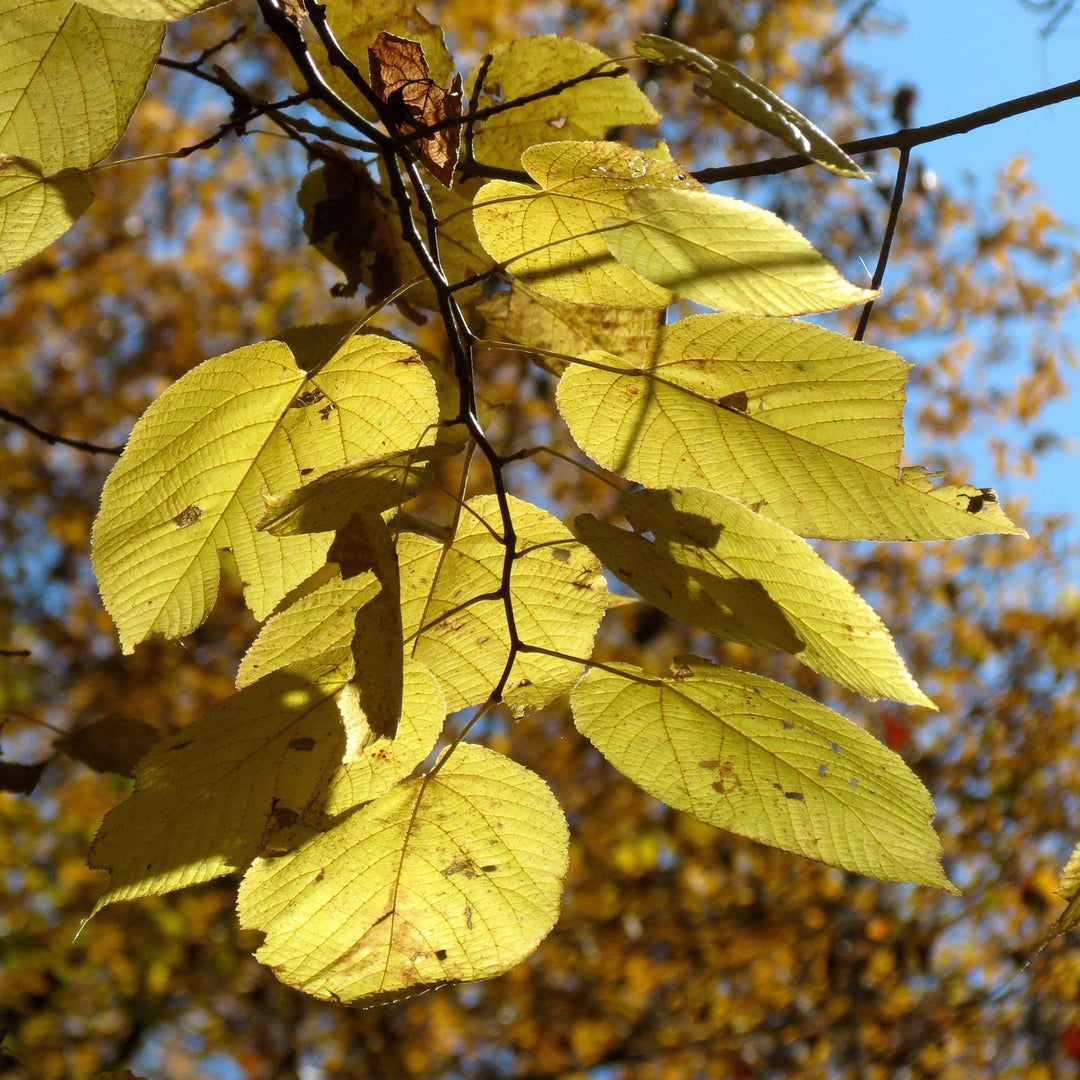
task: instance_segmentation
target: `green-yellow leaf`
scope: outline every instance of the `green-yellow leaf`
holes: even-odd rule
[[[0,154],[0,273],[16,266],[42,251],[66,231],[89,207],[93,200],[93,192],[83,173],[72,168],[51,177],[44,177],[35,163]]]
[[[880,293],[852,285],[797,231],[770,212],[742,201],[701,191],[639,187],[625,194],[626,212],[614,212],[603,221],[606,244],[619,263],[676,296],[729,312],[777,316],[787,316],[828,311],[870,301]]]
[[[255,958],[270,966],[282,981],[320,999],[372,1004],[443,983],[488,978],[509,970],[533,951],[555,924],[568,858],[568,832],[564,815],[544,782],[532,772],[487,748],[466,744],[458,747],[434,774],[398,786],[289,855],[255,861],[241,885],[237,906],[241,925],[266,934]]]
[[[107,814],[93,844],[90,865],[110,871],[111,885],[94,910],[118,901],[167,892],[228,874],[247,865],[258,854],[274,828],[320,813],[329,783],[341,765],[349,728],[359,728],[352,739],[363,738],[363,718],[357,707],[354,689],[346,686],[349,666],[306,665],[275,672],[223,702],[197,721],[154,747],[136,769],[136,787],[128,798]]]
[[[461,516],[456,536],[448,547],[416,533],[399,533],[397,545],[406,654],[420,661],[438,679],[451,712],[485,701],[505,668],[510,642],[502,599],[474,599],[495,592],[500,587],[504,550],[497,537],[502,527],[495,496],[482,496],[469,500]],[[523,643],[586,659],[607,604],[607,591],[598,561],[557,519],[533,505],[509,498],[520,553],[513,565],[511,586],[517,630]],[[269,620],[245,657],[238,679],[243,683],[273,668],[348,646],[356,613],[379,589],[372,576],[349,580],[331,578]],[[505,687],[504,702],[516,712],[541,707],[575,684],[583,665],[536,652],[518,655]]]
[[[68,0],[0,0],[0,151],[40,163],[43,174],[52,175],[68,167],[84,169],[107,155],[120,139],[155,64],[164,34],[163,23],[119,18]]]
[[[477,125],[474,147],[475,157],[486,165],[518,169],[522,153],[531,146],[546,142],[602,139],[609,129],[628,125],[653,125],[660,122],[660,115],[630,77],[625,74],[584,81],[559,92],[495,114]],[[609,71],[617,65],[596,48],[570,38],[548,35],[515,39],[493,48],[479,99],[480,109],[531,95],[605,65]],[[477,71],[466,80],[466,94],[473,92]]]
[[[635,40],[635,49],[640,56],[654,63],[678,64],[707,77],[708,83],[694,87],[698,93],[718,101],[760,129],[777,137],[788,146],[838,175],[862,178],[867,176],[850,157],[815,125],[767,87],[732,65],[684,44],[659,35],[643,34]]]
[[[541,188],[500,180],[491,181],[477,192],[472,216],[480,242],[488,253],[533,290],[569,303],[634,308],[662,308],[672,301],[672,293],[647,281],[612,258],[604,238],[604,222],[628,214],[628,196],[645,185],[661,190],[701,189],[683,168],[621,144],[604,142],[554,142],[531,147],[522,154],[521,164]]]
[[[842,539],[910,540],[951,539],[981,533],[1023,533],[1004,516],[991,491],[967,486],[934,488],[927,478],[899,465],[905,364],[895,355],[807,324],[731,315],[702,315],[662,328],[645,363],[596,352],[583,358],[595,366],[573,365],[563,375],[557,393],[558,407],[580,447],[601,465],[648,487],[703,487],[729,495],[801,535]]]
[[[408,659],[404,664],[402,707],[399,721],[392,730],[372,722],[372,718],[361,711],[360,721],[346,730],[347,744],[342,765],[332,781],[324,812],[332,816],[382,795],[419,765],[433,748],[442,729],[446,714],[445,699],[433,676],[418,662]]]
[[[813,669],[871,699],[883,697],[933,708],[933,704],[920,690],[895,649],[891,636],[875,611],[860,598],[846,579],[825,563],[805,541],[787,529],[717,492],[693,488],[661,491],[640,490],[623,496],[620,509],[636,531],[631,533],[584,515],[576,520],[576,533],[615,575],[662,611],[721,638],[790,652]]]
[[[310,379],[282,342],[265,342],[209,360],[185,375],[149,408],[134,428],[124,453],[105,485],[94,533],[94,563],[105,605],[117,622],[125,652],[155,631],[174,637],[188,632],[204,620],[217,595],[220,550],[231,549],[245,587],[245,597],[257,618],[264,618],[283,597],[324,562],[330,534],[275,537],[254,528],[264,511],[263,494],[289,491],[346,462],[411,449],[434,442],[438,411],[434,385],[426,368],[409,346],[371,333],[352,338]]]
[[[640,670],[623,664],[591,670],[573,691],[571,703],[577,727],[611,763],[651,795],[701,821],[793,853],[880,879],[930,885],[956,892],[941,870],[941,846],[930,824],[935,809],[928,792],[899,757],[841,715],[777,683],[742,671],[714,667],[693,658],[680,658],[672,679],[642,679]]]

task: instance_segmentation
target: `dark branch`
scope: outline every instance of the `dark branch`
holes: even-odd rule
[[[892,242],[898,222],[903,200],[910,155],[910,148],[905,147],[901,151],[890,207],[889,217],[879,254],[879,258],[870,287],[875,290],[881,287],[888,260]],[[864,306],[854,338],[857,342],[863,340],[875,300],[869,300]]]
[[[1017,98],[945,121],[923,127],[902,129],[893,133],[843,143],[841,148],[850,155],[858,155],[884,149],[908,149],[987,126],[1009,118],[1080,97],[1080,79],[1050,89]],[[800,154],[741,165],[702,169],[692,175],[703,184],[758,176],[773,175],[805,167],[812,162]]]
[[[98,453],[119,456],[122,451],[123,447],[108,447],[80,440],[73,439],[47,432],[21,417],[0,406],[0,418],[25,430],[50,445],[63,445],[89,453]]]

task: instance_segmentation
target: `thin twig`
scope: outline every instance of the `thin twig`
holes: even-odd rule
[[[0,406],[0,418],[25,430],[50,445],[63,445],[89,453],[98,453],[118,456],[122,453],[123,447],[109,447],[81,440],[73,439],[45,431],[20,416]]]
[[[901,150],[890,206],[890,213],[880,249],[878,262],[871,283],[871,290],[880,289],[884,276],[904,197],[905,186],[910,156],[910,148],[906,147]],[[857,342],[863,340],[875,301],[871,299],[864,305],[854,338]]]
[[[892,133],[853,141],[841,144],[841,148],[851,156],[886,149],[908,149],[987,126],[1015,116],[1080,97],[1080,79],[1042,91],[1009,100],[989,107],[928,126],[902,129]],[[702,169],[692,174],[701,183],[712,183],[758,176],[774,175],[805,167],[813,162],[808,158],[798,154],[741,165]]]

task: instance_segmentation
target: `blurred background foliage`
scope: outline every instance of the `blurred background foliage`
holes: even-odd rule
[[[0,1075],[48,1080],[126,1069],[154,1078],[550,1077],[623,1078],[1036,1078],[1075,1075],[1080,1061],[1080,954],[1058,939],[1024,971],[1022,965],[1062,905],[1052,890],[1080,822],[1079,599],[1064,522],[1009,509],[1033,535],[930,545],[821,545],[879,611],[941,714],[858,701],[791,661],[715,642],[638,605],[617,609],[603,624],[598,653],[661,669],[675,652],[694,651],[781,678],[838,708],[901,753],[934,794],[948,871],[963,897],[870,881],[778,853],[700,825],[650,799],[606,765],[575,731],[564,707],[490,729],[489,741],[549,780],[572,823],[572,857],[561,921],[533,958],[507,976],[364,1012],[334,1007],[289,991],[252,960],[234,919],[230,881],[107,909],[72,940],[106,881],[84,863],[97,822],[131,785],[67,760],[56,740],[101,719],[137,719],[171,733],[229,694],[237,662],[256,629],[230,582],[209,622],[182,642],[154,640],[123,659],[89,573],[90,525],[111,456],[47,445],[16,426],[0,422],[0,648],[30,653],[0,658],[3,762],[47,763],[32,795],[0,794]],[[8,409],[67,437],[118,446],[149,401],[199,361],[298,324],[356,318],[363,300],[330,297],[338,273],[307,246],[294,193],[307,165],[298,147],[254,124],[251,134],[181,160],[140,162],[97,174],[95,206],[60,243],[0,281],[0,399]],[[1064,366],[1075,361],[1062,321],[1078,297],[1078,247],[1015,161],[971,191],[952,193],[915,164],[899,232],[867,339],[915,359],[909,412],[924,463],[964,477],[969,456],[1005,475],[1028,476],[1066,434],[1040,425],[1041,407],[1065,392]],[[894,129],[898,89],[845,59],[850,37],[880,31],[873,4],[793,0],[675,0],[666,13],[641,0],[445,0],[436,10],[463,72],[493,44],[525,32],[560,32],[625,56],[635,33],[661,30],[749,69],[843,140]],[[841,182],[815,168],[716,188],[777,210],[859,282],[878,254],[895,161],[879,153],[874,183]],[[698,167],[744,162],[782,152],[764,136],[691,92],[691,80],[668,74],[649,81],[677,160]],[[184,72],[159,68],[115,158],[169,151],[200,140],[228,116],[229,100]],[[249,31],[217,61],[269,99],[289,85],[283,53],[262,29],[253,6],[231,3],[170,28],[165,55],[189,60],[246,21]],[[485,358],[484,394],[502,403],[495,434],[573,449],[552,415],[552,377],[506,354]],[[509,474],[525,495],[565,512],[610,503],[610,489],[544,456]],[[408,332],[435,355],[444,351],[437,320]],[[832,322],[850,333],[858,312]]]

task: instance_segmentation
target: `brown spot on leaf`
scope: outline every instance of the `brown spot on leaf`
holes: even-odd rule
[[[746,413],[748,406],[748,398],[745,391],[738,391],[717,399],[716,404],[725,409],[742,413]]]
[[[295,409],[307,407],[316,403],[325,397],[324,393],[316,387],[299,395],[291,402],[289,407]]]
[[[332,402],[331,402],[318,411],[321,419],[325,420],[329,418],[330,413],[336,409],[336,405]]]
[[[173,518],[174,524],[178,529],[187,527],[198,521],[202,515],[202,510],[199,506],[192,504],[187,507]]]
[[[299,737],[290,741],[288,745],[289,749],[301,751],[309,751],[313,749],[315,744],[314,740],[310,737]]]
[[[447,950],[443,949],[438,949],[440,950],[436,950],[434,954],[436,959],[440,961],[444,961],[447,956]]]

